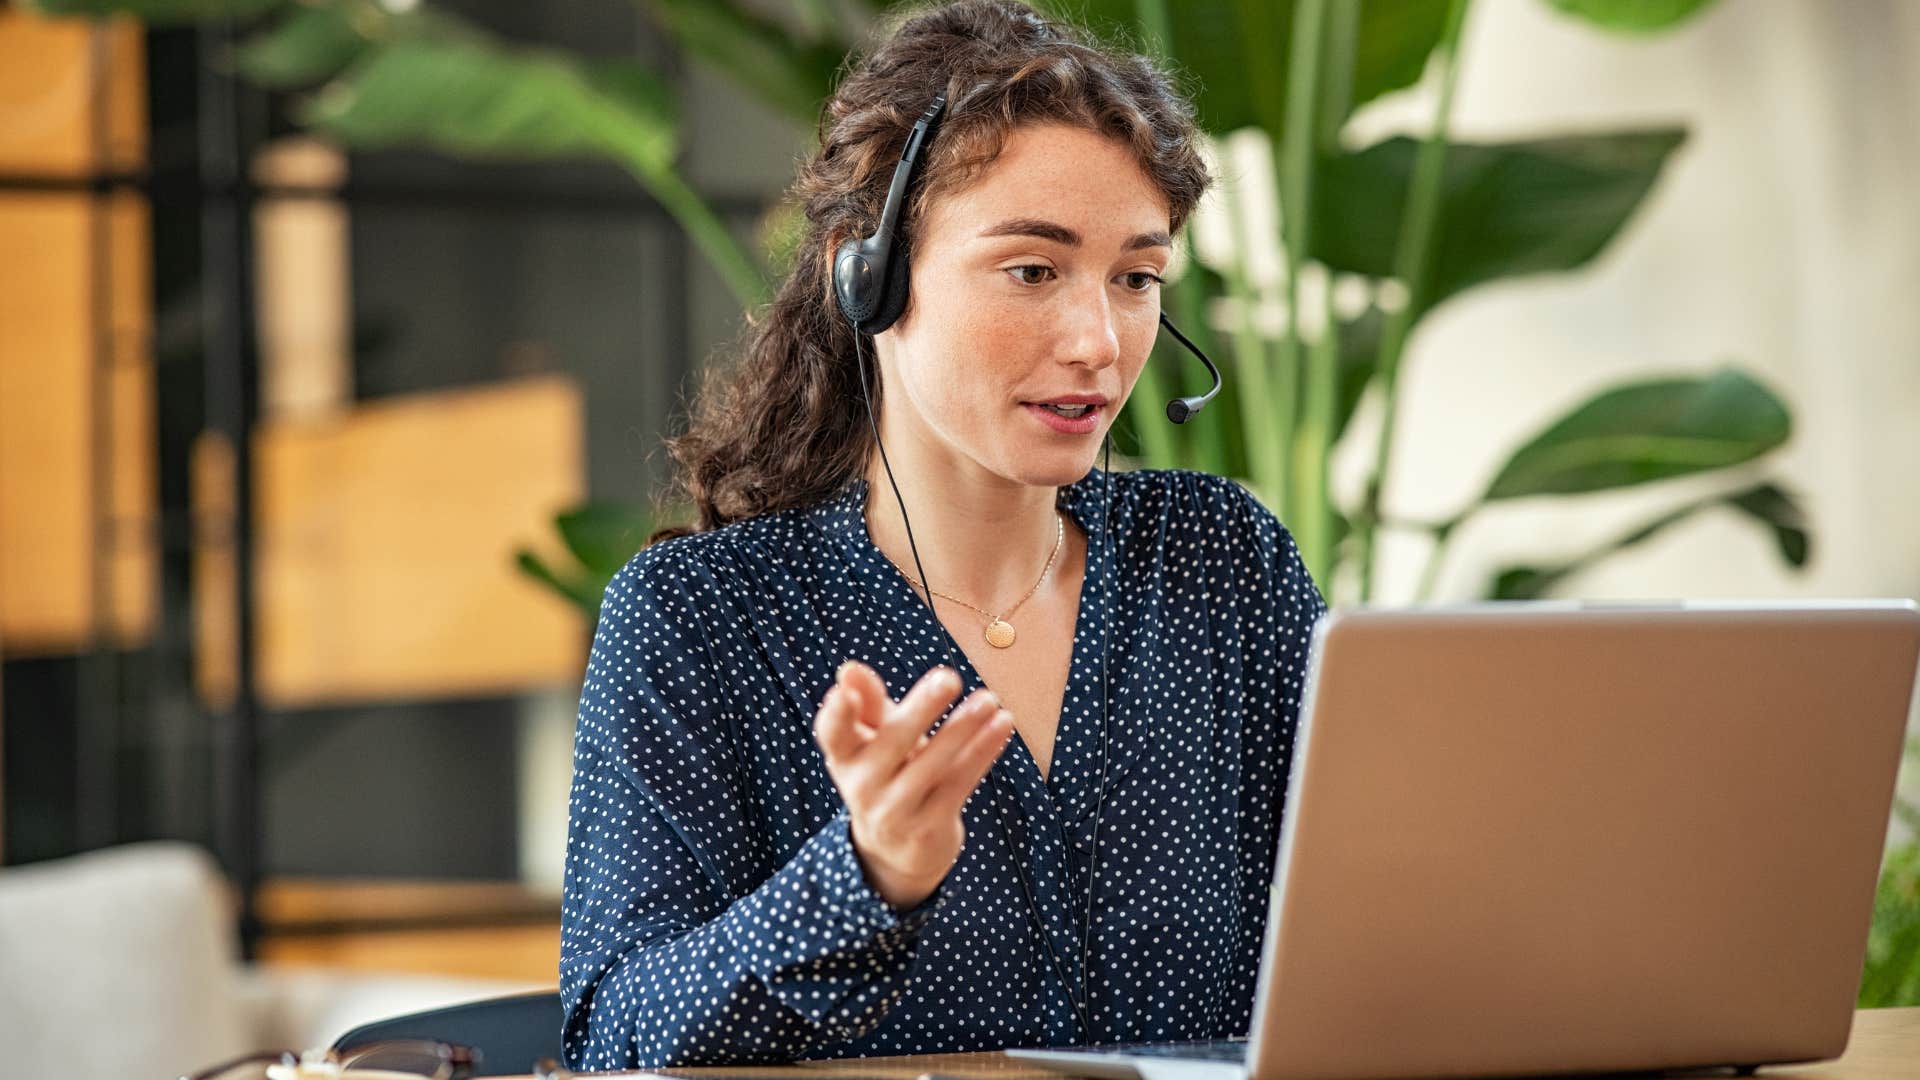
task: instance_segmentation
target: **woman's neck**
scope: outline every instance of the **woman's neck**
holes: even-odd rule
[[[970,462],[928,462],[929,453],[888,442],[888,453],[912,526],[913,547],[878,452],[869,458],[866,524],[874,544],[918,586],[920,575],[913,556],[915,546],[932,588],[997,614],[1016,604],[1033,589],[1059,540],[1059,551],[1048,579],[1059,579],[1071,545],[1063,540],[1064,523],[1056,506],[1057,489],[1018,483],[989,473]]]

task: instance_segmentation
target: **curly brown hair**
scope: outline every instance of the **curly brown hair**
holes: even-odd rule
[[[853,329],[837,308],[830,279],[833,254],[842,241],[872,233],[911,126],[942,86],[949,100],[920,165],[903,216],[897,258],[908,256],[927,207],[937,196],[963,187],[995,159],[1016,126],[1059,121],[1123,140],[1169,204],[1172,231],[1181,228],[1212,179],[1200,155],[1193,108],[1169,74],[1148,58],[1104,45],[1084,30],[1044,17],[1017,0],[960,0],[911,14],[844,78],[822,112],[818,151],[802,165],[787,198],[799,202],[806,221],[791,271],[763,316],[750,322],[738,362],[713,369],[701,390],[687,430],[666,443],[679,468],[676,486],[697,510],[698,522],[660,528],[650,543],[825,499],[864,471],[872,441],[862,405]],[[882,390],[874,364],[875,408]]]

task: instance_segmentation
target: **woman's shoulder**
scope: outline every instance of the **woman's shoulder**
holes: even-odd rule
[[[1244,485],[1231,478],[1197,470],[1173,468],[1169,469],[1142,469],[1112,474],[1115,513],[1135,528],[1143,524],[1182,531],[1228,532],[1246,528],[1262,517],[1274,517]]]
[[[713,529],[678,535],[651,543],[632,556],[616,573],[609,585],[610,592],[654,597],[664,592],[684,592],[690,589],[725,593],[736,592],[772,564],[790,568],[803,561],[804,549],[817,542],[818,533],[809,526],[810,506],[764,513]]]
[[[1311,612],[1324,604],[1299,551],[1294,535],[1251,489],[1231,478],[1193,470],[1155,469],[1115,475],[1115,511],[1139,542],[1127,545],[1128,536],[1116,530],[1115,538],[1124,551],[1151,552],[1153,558],[1164,559],[1177,550],[1181,556],[1221,557],[1240,574],[1246,574],[1245,588],[1265,587],[1271,594],[1287,596],[1289,609]]]

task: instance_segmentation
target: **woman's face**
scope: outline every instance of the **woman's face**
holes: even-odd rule
[[[1017,127],[998,156],[970,185],[930,203],[913,253],[909,312],[876,340],[887,388],[885,408],[895,424],[987,472],[1023,484],[1057,486],[1078,480],[1094,464],[1101,441],[1139,376],[1156,336],[1162,278],[1171,256],[1168,204],[1119,140],[1073,126],[1048,123]],[[1040,403],[1093,402],[1086,416],[1075,420],[1049,412]]]

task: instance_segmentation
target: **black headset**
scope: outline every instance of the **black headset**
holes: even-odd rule
[[[855,353],[870,430],[901,513],[925,599],[937,627],[942,627],[900,491],[879,435],[861,336],[882,333],[904,313],[909,293],[908,260],[896,243],[900,215],[911,176],[947,100],[942,91],[914,124],[895,169],[877,228],[871,236],[844,241],[836,251],[832,276],[836,303],[855,331]],[[1092,850],[1081,944],[1081,979],[1077,996],[1038,907],[1025,863],[1014,842],[1015,831],[1005,812],[997,772],[988,773],[988,793],[1009,849],[1034,928],[1075,1013],[1083,1044],[1097,1042],[1090,1015],[1089,953],[1098,864],[1100,811],[1104,801],[1109,743],[1110,649],[1103,633],[1101,767],[1093,818]],[[1165,408],[1169,420],[1183,424],[1219,393],[1223,382],[1218,368],[1161,313],[1160,323],[1203,362],[1212,377],[1212,387],[1202,395],[1174,398]],[[1110,573],[1112,565],[1110,435],[1105,441],[1106,467],[1103,471],[1102,533]],[[1114,614],[1110,609],[1105,625],[1110,629]],[[952,665],[956,673],[963,669],[957,660]]]
[[[944,91],[938,94],[912,127],[894,171],[876,230],[867,237],[843,241],[836,251],[833,270],[834,293],[840,309],[858,333],[876,335],[891,327],[905,310],[909,294],[909,258],[897,248],[899,221],[912,175],[947,100]],[[1214,363],[1177,328],[1162,311],[1159,322],[1206,366],[1213,385],[1202,395],[1174,398],[1166,404],[1167,417],[1175,423],[1185,423],[1220,392],[1223,378]]]

